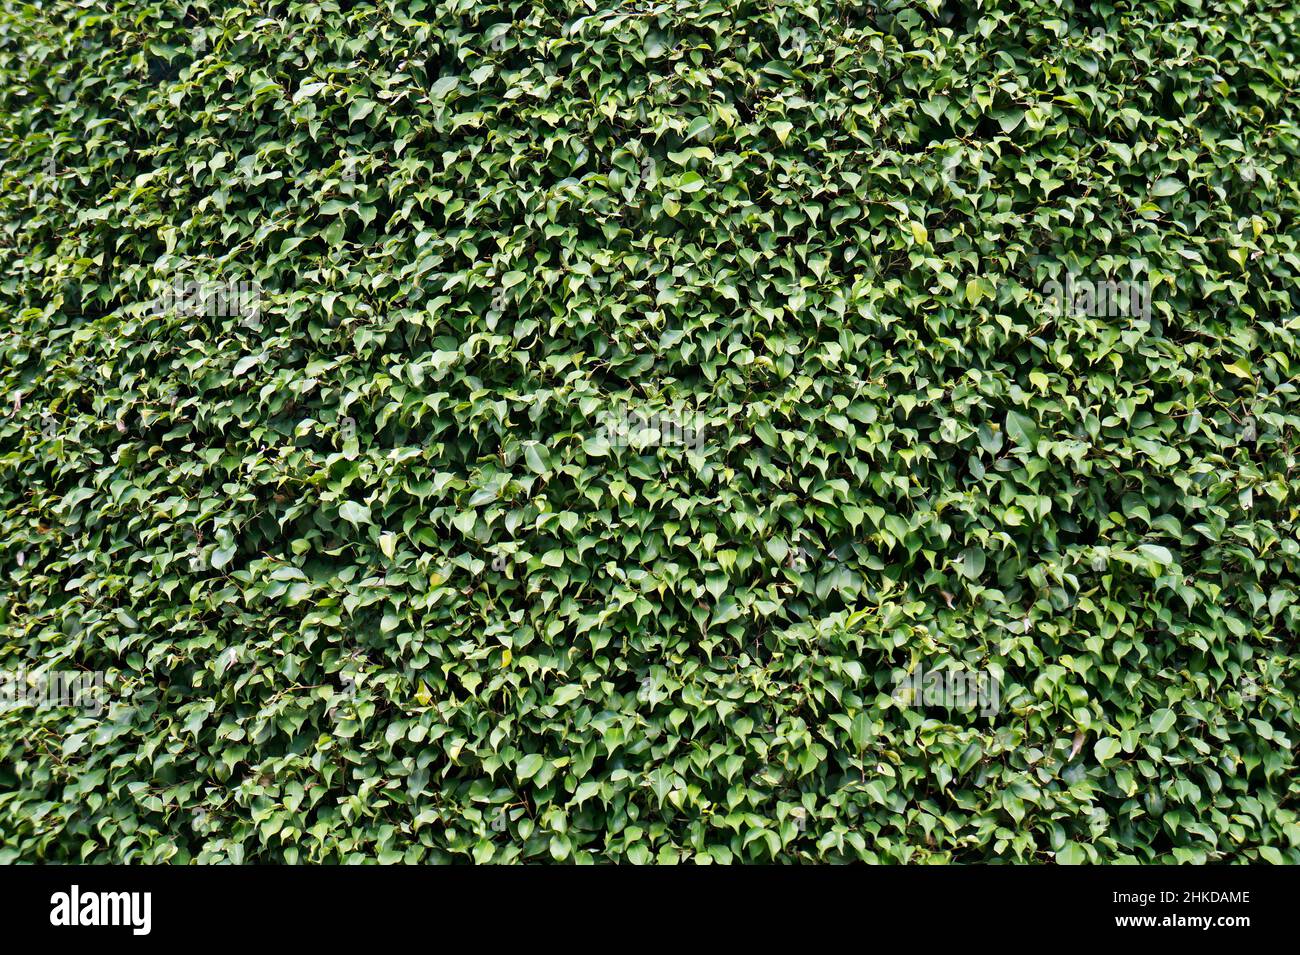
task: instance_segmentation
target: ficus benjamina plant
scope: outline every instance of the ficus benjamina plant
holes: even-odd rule
[[[0,1],[0,862],[455,862],[1300,863],[1296,796],[1300,329],[1300,27],[1294,0],[248,0]]]

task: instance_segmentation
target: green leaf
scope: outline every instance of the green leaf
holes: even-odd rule
[[[1166,548],[1162,546],[1148,543],[1139,545],[1137,551],[1148,559],[1162,566],[1170,566],[1175,563],[1175,559],[1171,552]]]
[[[1121,746],[1119,740],[1113,737],[1103,737],[1098,739],[1094,746],[1094,754],[1099,763],[1103,764],[1120,752]]]
[[[976,547],[968,547],[961,552],[957,568],[962,575],[969,580],[978,580],[982,575],[986,566],[986,555],[983,549]]]
[[[1016,446],[1032,449],[1036,447],[1039,436],[1038,428],[1032,418],[1014,410],[1008,410],[1005,422],[1005,430],[1007,435]]]
[[[681,191],[687,193],[693,193],[703,188],[705,184],[704,179],[697,173],[693,171],[688,171],[681,176],[678,182],[677,188]]]
[[[858,713],[852,720],[850,724],[850,740],[859,752],[865,750],[872,737],[870,718],[864,713]]]
[[[1173,728],[1175,721],[1175,714],[1171,709],[1165,708],[1156,711],[1152,713],[1150,718],[1151,724],[1151,731],[1156,734],[1162,734]]]
[[[582,687],[578,684],[569,684],[558,689],[552,698],[551,703],[555,706],[562,706],[582,695]]]
[[[356,101],[349,107],[348,116],[349,125],[365,118],[371,114],[375,107],[375,101],[366,99]]]
[[[354,525],[367,524],[372,524],[370,508],[351,501],[344,501],[339,507],[339,514],[345,520]]]
[[[535,776],[541,769],[545,763],[544,758],[537,754],[527,754],[517,763],[516,772],[517,777],[520,782],[525,782]]]

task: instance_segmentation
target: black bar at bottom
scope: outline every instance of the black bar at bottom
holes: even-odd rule
[[[1295,870],[1263,867],[1079,867],[715,868],[635,869],[630,867],[476,868],[67,867],[23,866],[0,870],[0,917],[14,939],[34,934],[120,942],[132,947],[201,942],[221,945],[274,942],[347,944],[426,936],[434,946],[477,935],[495,948],[517,935],[521,940],[604,940],[675,937],[681,942],[709,936],[775,942],[774,931],[797,932],[812,945],[848,931],[865,942],[891,927],[928,944],[1009,938],[1044,932],[1054,941],[1129,937],[1151,941],[1197,934],[1209,944],[1233,944],[1258,930],[1287,931],[1295,921]]]

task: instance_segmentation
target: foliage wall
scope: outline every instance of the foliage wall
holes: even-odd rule
[[[182,862],[457,861],[1300,862],[1296,796],[1300,323],[1297,5],[1289,0],[1012,0],[189,3],[3,0],[0,43],[0,666],[11,677],[0,717],[0,861]],[[102,673],[102,708],[30,702],[45,673]],[[975,678],[978,706],[944,691]]]

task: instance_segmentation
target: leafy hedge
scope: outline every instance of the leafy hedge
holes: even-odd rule
[[[0,670],[104,672],[107,707],[8,705],[0,715],[0,861],[752,861],[1300,862],[1296,760],[1300,231],[1297,4],[1264,0],[1020,0],[445,2],[4,2],[0,30],[0,590]],[[898,688],[922,673],[978,675],[980,707]],[[1131,287],[1147,299],[1131,309],[1112,290]],[[1097,303],[1058,291],[1108,287]]]

